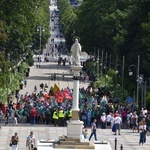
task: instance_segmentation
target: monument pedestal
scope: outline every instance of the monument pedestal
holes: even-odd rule
[[[74,121],[74,120],[70,122],[68,122],[67,127],[67,137],[78,139],[80,139],[80,137],[82,134],[82,132],[83,122],[79,120],[78,121]]]

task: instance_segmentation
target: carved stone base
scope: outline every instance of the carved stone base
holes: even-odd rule
[[[74,121],[73,119],[72,121],[68,122],[67,129],[67,137],[80,139],[80,135],[82,135],[82,132],[83,122],[79,120]]]
[[[72,110],[72,120],[79,120],[79,111]]]

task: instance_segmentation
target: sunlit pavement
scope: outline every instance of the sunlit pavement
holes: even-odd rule
[[[15,126],[11,126],[13,125],[7,126],[2,126],[2,128],[0,132],[0,150],[6,150],[10,149],[9,144],[10,139],[12,135],[16,132],[18,132],[19,138],[19,150],[25,150],[26,148],[26,138],[29,134],[30,131],[33,131],[35,136],[36,140],[42,140],[42,139],[46,140],[50,139],[51,140],[58,140],[58,137],[62,135],[67,135],[67,128],[65,127],[55,127],[48,125],[39,125],[31,126],[28,124],[21,124],[23,125]],[[123,146],[123,150],[149,150],[150,146],[149,140],[150,142],[150,136],[147,136],[147,143],[146,143],[143,145],[139,145],[139,133],[132,133],[132,131],[130,130],[121,130],[121,135],[113,135],[109,129],[98,129],[97,132],[97,137],[99,141],[106,141],[110,143],[112,150],[114,150],[115,144],[115,138],[117,138],[117,149],[120,150],[121,143]],[[88,137],[90,134],[91,129],[88,129]],[[94,138],[90,139],[93,140],[94,140]],[[107,150],[106,147],[104,148]]]

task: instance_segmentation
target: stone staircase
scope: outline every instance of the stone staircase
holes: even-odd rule
[[[54,148],[61,149],[87,149],[85,150],[90,149],[95,149],[95,146],[93,142],[91,141],[80,142],[80,140],[79,139],[71,138],[67,137],[69,138],[66,137],[64,140],[60,140],[59,143],[54,145]]]
[[[13,124],[14,120],[11,116],[8,121],[8,124]],[[1,118],[1,126],[3,124],[4,125],[6,121],[6,119],[5,118]]]

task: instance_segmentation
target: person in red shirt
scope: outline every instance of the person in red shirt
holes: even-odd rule
[[[119,114],[117,110],[114,114],[114,118],[118,116]]]
[[[16,107],[18,110],[21,109],[21,103],[19,101],[16,106]]]
[[[1,109],[4,115],[5,113],[6,115],[6,106],[3,104],[2,103]]]
[[[122,122],[125,123],[125,122],[127,115],[125,108],[124,108],[121,113],[122,118]]]
[[[30,124],[33,125],[35,124],[35,121],[36,111],[35,107],[32,107],[30,111]]]

